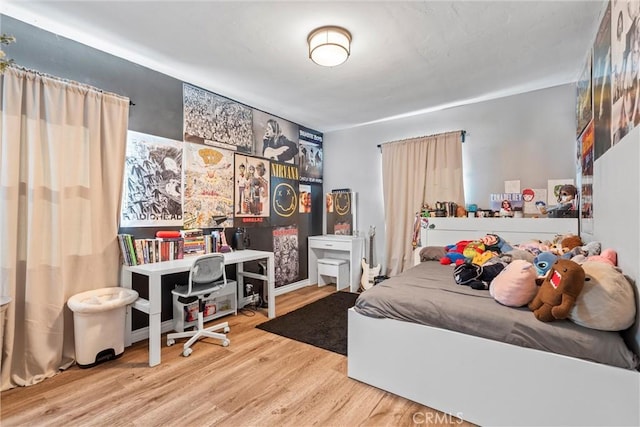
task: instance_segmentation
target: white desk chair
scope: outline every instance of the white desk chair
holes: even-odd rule
[[[208,337],[222,340],[222,346],[227,347],[231,341],[224,335],[230,331],[227,321],[207,328],[203,326],[205,299],[209,299],[214,294],[225,286],[227,282],[224,264],[224,255],[217,253],[213,253],[200,256],[195,259],[189,274],[189,280],[187,285],[177,286],[171,292],[178,297],[178,301],[183,304],[189,304],[198,300],[199,307],[196,330],[167,334],[167,346],[175,345],[175,339],[191,337],[183,346],[183,356],[188,357],[192,352],[191,345],[201,338]],[[214,332],[222,329],[224,333]]]

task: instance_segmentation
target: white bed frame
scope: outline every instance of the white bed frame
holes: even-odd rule
[[[348,314],[348,376],[352,378],[443,412],[483,426],[640,426],[640,372],[622,369],[569,357],[462,334],[457,332],[390,319],[377,319],[358,314],[352,307]]]
[[[352,307],[348,314],[348,376],[352,378],[443,412],[483,426],[533,426],[640,426],[640,372],[623,369],[547,352],[526,348],[446,330],[392,319],[378,319],[360,315]],[[551,227],[561,234],[573,232],[573,221],[564,219],[554,222],[527,219],[483,220],[479,222],[475,219],[457,221],[453,218],[439,218],[430,223],[428,244],[441,245],[472,238],[471,231],[481,236],[486,232],[495,232],[512,243],[518,243],[523,231],[554,234]]]

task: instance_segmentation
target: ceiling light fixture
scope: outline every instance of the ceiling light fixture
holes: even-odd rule
[[[335,26],[325,26],[313,30],[309,35],[307,40],[309,48],[309,58],[318,65],[330,67],[336,66],[345,62],[350,54],[351,35],[349,31],[343,28]]]

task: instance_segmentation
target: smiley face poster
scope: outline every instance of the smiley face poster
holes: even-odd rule
[[[350,235],[357,231],[355,223],[356,215],[355,209],[356,203],[356,193],[347,191],[335,191],[326,194],[325,198],[326,204],[326,212],[327,224],[326,233],[338,235]]]
[[[298,223],[299,207],[299,170],[297,166],[281,162],[271,162],[270,166],[271,170],[271,213],[270,220],[271,224],[277,226],[292,225]]]

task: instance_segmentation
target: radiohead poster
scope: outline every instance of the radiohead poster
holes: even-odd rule
[[[129,131],[127,137],[124,184],[120,222],[120,227],[138,227],[183,226],[182,211],[182,170],[183,142]]]

